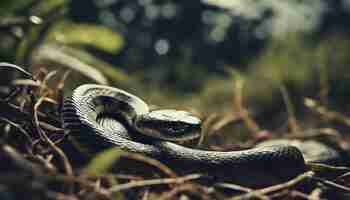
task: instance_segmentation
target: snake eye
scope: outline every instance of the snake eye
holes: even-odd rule
[[[201,120],[190,113],[189,112],[173,110],[157,110],[140,116],[136,121],[135,125],[140,132],[149,136],[165,140],[176,141],[182,141],[196,138],[200,136]]]

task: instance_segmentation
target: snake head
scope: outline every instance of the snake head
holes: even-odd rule
[[[157,110],[141,115],[139,115],[135,121],[134,125],[138,132],[159,139],[171,141],[184,141],[189,140],[200,137],[201,127],[201,120],[190,113],[190,112],[174,110]]]

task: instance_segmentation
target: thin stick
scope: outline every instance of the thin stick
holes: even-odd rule
[[[241,186],[236,184],[228,183],[218,183],[214,185],[214,187],[218,187],[234,190],[242,192],[252,192],[253,190],[253,189]]]
[[[62,161],[64,165],[65,170],[67,174],[68,175],[73,176],[73,170],[70,163],[68,159],[62,150],[54,144],[51,140],[40,127],[37,111],[42,102],[45,101],[45,96],[43,96],[35,103],[34,108],[34,118],[36,126],[41,138],[50,145],[53,150],[58,154]]]
[[[252,133],[256,133],[260,131],[260,128],[256,122],[249,116],[249,112],[244,108],[243,104],[242,91],[244,83],[244,80],[239,78],[239,79],[235,81],[234,88],[234,103],[233,103],[235,111],[236,111],[241,115],[244,122],[247,127]]]
[[[288,122],[289,128],[291,133],[295,133],[298,132],[299,128],[295,114],[294,107],[292,103],[289,95],[287,90],[285,86],[281,83],[281,84],[279,87],[279,89],[281,93],[283,100],[285,103],[286,108],[288,115]]]
[[[186,192],[187,193],[198,196],[199,199],[206,200],[210,200],[210,193],[207,188],[200,185],[188,183],[186,184],[179,185],[171,190],[166,192],[157,199],[159,200],[163,200],[174,199],[178,194]]]
[[[326,185],[333,188],[340,190],[343,192],[348,193],[350,193],[350,188],[336,183],[331,181],[316,177],[314,177],[312,178],[320,182],[321,182]]]
[[[177,176],[177,174],[171,169],[170,168],[159,161],[155,159],[150,158],[140,154],[125,152],[126,153],[122,155],[125,156],[128,158],[136,160],[141,161],[149,165],[156,167],[162,171],[164,173],[173,178],[176,178]]]
[[[20,72],[25,75],[29,78],[33,80],[35,80],[32,75],[32,74],[25,70],[23,68],[16,65],[4,62],[0,62],[0,67],[6,67],[14,69]]]
[[[297,184],[298,184],[307,179],[309,179],[313,177],[314,176],[314,172],[310,171],[308,171],[304,173],[287,182],[276,185],[275,185],[261,189],[255,190],[240,196],[234,197],[230,199],[233,200],[244,200],[248,199],[255,198],[259,197],[260,198],[264,195],[265,195],[282,190],[291,188]]]
[[[29,142],[31,146],[33,145],[33,141],[31,137],[27,131],[23,128],[22,127],[22,126],[14,122],[13,122],[6,118],[0,117],[0,120],[5,122],[16,128],[21,132],[23,133],[23,134]]]
[[[129,189],[137,187],[143,187],[155,185],[174,184],[179,184],[189,181],[201,178],[203,176],[200,174],[192,174],[186,176],[175,178],[170,178],[156,179],[139,181],[135,181],[123,184],[120,184],[112,187],[108,190],[112,193],[115,193],[120,191]]]
[[[205,120],[202,125],[202,130],[201,135],[199,141],[197,145],[199,147],[203,147],[208,145],[208,138],[211,132],[210,128],[213,123],[218,117],[218,115],[216,114],[210,114]]]
[[[316,101],[312,99],[308,98],[305,98],[304,103],[305,105],[314,111],[315,111],[322,117],[327,120],[337,121],[342,123],[349,127],[350,127],[350,118],[347,116],[341,113],[333,111],[331,111],[327,108],[324,106],[323,106]]]

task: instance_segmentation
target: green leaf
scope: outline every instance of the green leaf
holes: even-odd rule
[[[122,150],[117,148],[112,148],[107,150],[106,150],[96,155],[90,162],[86,168],[85,171],[88,175],[95,176],[100,176],[106,174],[112,167],[115,162],[115,161],[119,160],[121,156],[125,154],[125,151]]]
[[[111,29],[107,27],[99,25],[89,24],[78,24],[70,22],[65,21],[60,23],[53,29],[52,34],[49,35],[49,39],[65,44],[70,45],[89,45],[112,54],[118,53],[120,49],[124,46],[124,40],[121,35],[115,32]]]
[[[102,72],[96,68],[96,65],[92,65],[87,63],[80,57],[69,54],[70,53],[66,51],[65,52],[66,48],[58,46],[59,45],[42,45],[38,50],[36,56],[36,60],[40,62],[41,61],[47,61],[51,63],[55,63],[55,65],[63,66],[75,71],[79,72],[82,75],[94,81],[99,84],[108,84],[108,80]]]
[[[78,72],[83,75],[91,79],[100,84],[107,84],[111,81],[119,86],[123,85],[127,85],[130,83],[135,83],[135,77],[125,73],[120,67],[111,65],[97,58],[93,55],[83,49],[70,47],[69,46],[59,45],[51,43],[47,43],[39,48],[36,54],[35,58],[36,62],[44,62],[48,61],[52,63],[53,62],[57,65],[61,66],[61,65]]]
[[[69,3],[69,0],[44,0],[46,1],[41,1],[35,8],[33,13],[36,14],[40,14],[38,15],[43,16],[47,15],[53,11],[53,9],[63,6],[64,6]]]

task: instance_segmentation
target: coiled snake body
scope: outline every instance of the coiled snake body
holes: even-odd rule
[[[225,152],[209,151],[190,148],[179,145],[169,141],[161,140],[146,136],[139,133],[137,128],[133,127],[133,119],[118,116],[114,113],[119,109],[126,112],[131,112],[134,117],[148,112],[147,104],[135,96],[116,88],[106,86],[90,84],[86,84],[81,86],[74,90],[72,96],[66,99],[62,111],[63,124],[64,128],[71,136],[75,137],[81,142],[85,144],[91,149],[98,151],[106,148],[115,146],[131,152],[140,153],[160,160],[173,166],[177,166],[184,171],[204,171],[224,179],[227,178],[243,182],[242,184],[248,185],[257,183],[260,184],[268,177],[273,177],[279,181],[289,179],[305,170],[305,162],[302,153],[295,147],[288,145],[282,145],[238,151]],[[155,127],[158,123],[151,123]]]

